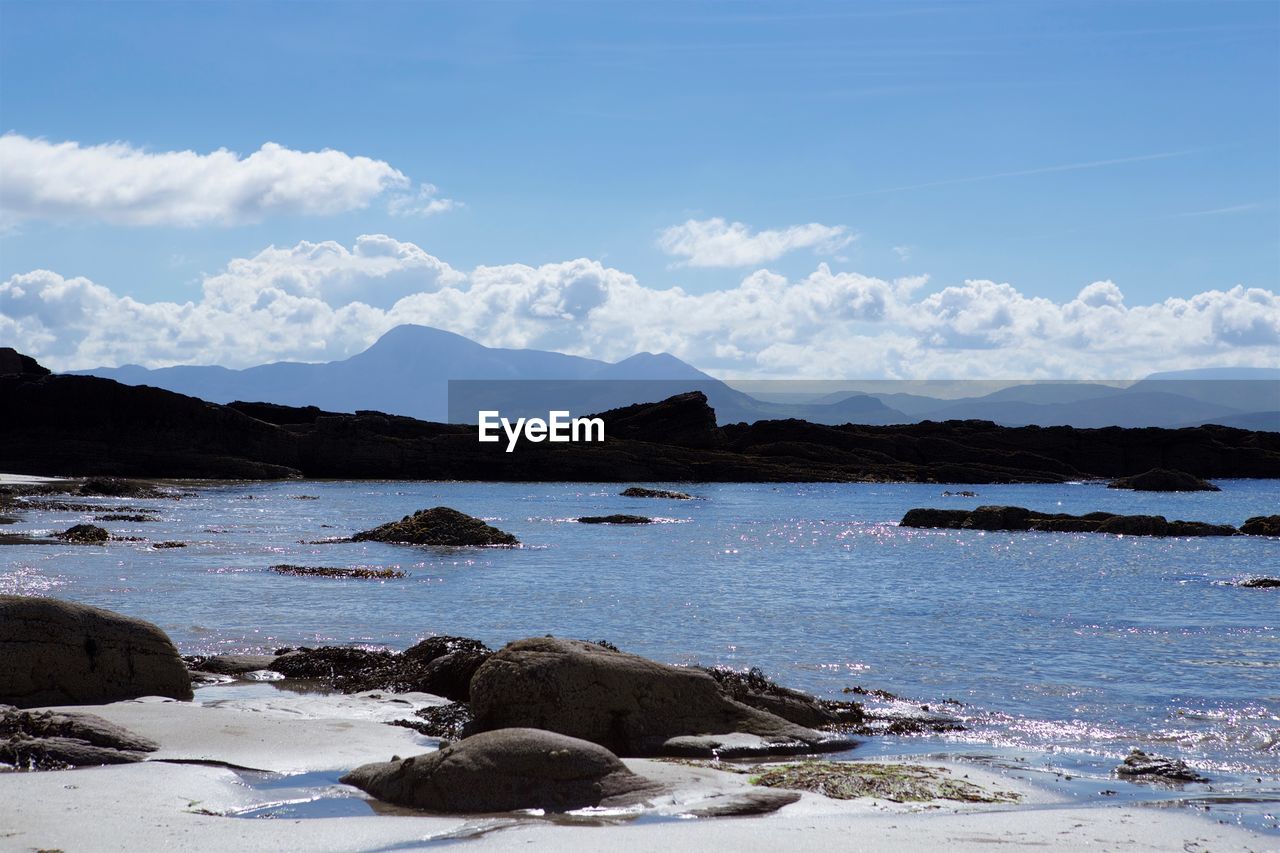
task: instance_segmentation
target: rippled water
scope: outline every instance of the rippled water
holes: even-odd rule
[[[155,550],[145,543],[114,542],[106,546],[12,545],[0,549],[0,592],[61,596],[147,618],[163,626],[184,651],[258,650],[302,643],[362,642],[404,647],[430,632],[475,636],[494,646],[525,635],[551,634],[610,640],[624,649],[671,662],[759,666],[781,683],[835,698],[852,684],[884,689],[927,703],[957,698],[971,730],[928,740],[884,741],[872,749],[959,752],[1062,754],[1061,766],[1103,772],[1132,746],[1143,745],[1230,777],[1246,789],[1276,793],[1280,762],[1280,590],[1237,588],[1229,582],[1255,573],[1280,573],[1280,538],[1162,539],[1097,535],[909,530],[895,524],[910,507],[1009,504],[1056,512],[1115,511],[1238,524],[1249,516],[1280,511],[1280,481],[1222,481],[1221,493],[1135,494],[1093,484],[974,486],[979,498],[946,498],[931,484],[675,485],[708,498],[685,502],[621,498],[616,485],[342,482],[217,485],[179,501],[112,501],[160,509],[158,523],[101,522],[115,534],[189,542],[184,549]],[[479,516],[521,537],[522,548],[453,551],[364,543],[302,544],[363,529],[440,503]],[[397,567],[409,577],[385,582],[279,576],[268,567],[283,564]],[[31,513],[4,533],[51,531],[91,519],[91,513]],[[573,517],[614,512],[648,513],[669,523],[634,527],[578,525]]]

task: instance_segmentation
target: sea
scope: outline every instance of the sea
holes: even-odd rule
[[[1221,492],[1135,493],[1086,482],[1055,485],[562,483],[327,481],[178,484],[182,499],[67,498],[77,502],[152,508],[158,521],[97,521],[117,536],[142,538],[103,545],[11,544],[0,547],[0,594],[54,596],[115,610],[160,624],[184,653],[259,652],[300,645],[353,644],[402,649],[433,633],[475,637],[496,648],[518,638],[547,635],[609,641],[621,649],[673,664],[758,668],[778,683],[832,699],[861,699],[856,690],[888,691],[899,709],[945,712],[965,727],[962,731],[868,739],[844,758],[922,756],[978,762],[1030,774],[1081,802],[1120,802],[1198,809],[1217,819],[1280,834],[1280,589],[1242,588],[1239,580],[1280,573],[1280,539],[1263,537],[1157,538],[1087,534],[908,529],[897,523],[911,507],[969,508],[996,503],[1066,514],[1105,511],[1239,525],[1250,516],[1280,512],[1280,480],[1220,480]],[[522,540],[515,548],[449,549],[333,541],[424,508],[444,505],[482,518]],[[1179,787],[1130,784],[1111,772],[1134,747],[1187,762],[1213,782]],[[94,511],[29,511],[0,533],[42,535],[93,520]],[[271,570],[277,564],[397,569],[404,578],[373,580],[289,576]],[[624,484],[689,491],[697,500],[635,499],[618,495]],[[632,526],[579,524],[576,517],[612,513],[645,514],[656,523]],[[184,542],[183,548],[156,549],[160,541]]]

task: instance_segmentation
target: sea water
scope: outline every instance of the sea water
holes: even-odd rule
[[[1106,774],[1133,746],[1186,759],[1235,797],[1262,801],[1247,822],[1274,827],[1280,770],[1280,589],[1243,589],[1234,582],[1258,574],[1280,574],[1280,538],[1157,538],[1085,534],[919,530],[896,526],[910,507],[970,508],[983,504],[1011,504],[1047,512],[1107,511],[1239,525],[1249,516],[1280,512],[1280,481],[1233,480],[1216,493],[1149,494],[1107,489],[1102,484],[945,486],[917,484],[647,484],[693,492],[699,501],[629,499],[613,484],[299,481],[201,486],[183,500],[80,499],[106,506],[125,504],[159,510],[156,523],[99,522],[114,534],[148,539],[97,546],[35,544],[0,547],[0,593],[57,596],[156,621],[185,653],[262,651],[284,646],[353,643],[403,648],[436,632],[476,637],[495,647],[517,638],[546,634],[612,642],[624,650],[672,663],[758,667],[779,683],[835,699],[854,686],[892,691],[918,705],[946,705],[968,728],[960,733],[872,740],[858,754],[920,753],[967,756],[1010,766],[1023,762],[1098,781],[1093,796],[1118,787]],[[327,541],[439,504],[477,516],[520,537],[519,548],[444,549]],[[383,581],[282,576],[269,568],[280,564],[400,569],[407,577]],[[91,520],[94,512],[31,512],[0,532],[41,534]],[[655,525],[581,525],[574,518],[622,512],[650,515]],[[150,546],[165,539],[186,542],[186,548],[158,550]],[[966,487],[978,497],[943,497]]]

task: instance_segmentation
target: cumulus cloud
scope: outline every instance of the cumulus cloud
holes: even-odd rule
[[[1280,363],[1280,294],[1240,286],[1144,305],[1129,305],[1116,282],[1092,282],[1064,302],[1027,295],[1010,284],[979,279],[936,289],[923,277],[883,279],[830,269],[826,263],[797,279],[758,269],[729,289],[695,293],[676,287],[653,289],[627,273],[586,258],[542,265],[481,266],[464,274],[412,243],[367,234],[348,247],[330,241],[268,248],[205,278],[199,301],[144,303],[116,294],[103,284],[39,269],[0,282],[0,341],[31,354],[57,370],[124,364],[213,363],[236,367],[283,359],[318,361],[353,356],[399,323],[416,323],[444,328],[491,346],[540,348],[616,361],[640,351],[668,352],[725,378],[1133,378],[1164,368]]]
[[[856,238],[845,226],[830,226],[817,223],[794,225],[784,229],[752,232],[749,226],[740,222],[729,223],[723,217],[704,220],[689,220],[682,224],[669,227],[660,234],[656,245],[666,254],[683,259],[678,264],[693,267],[742,267],[770,262],[796,249],[811,248],[821,254],[833,254]]]
[[[324,215],[365,208],[382,193],[394,193],[391,204],[404,213],[439,213],[457,206],[452,200],[437,198],[435,186],[422,185],[414,196],[409,178],[386,162],[328,149],[310,152],[292,150],[270,141],[245,157],[223,148],[206,154],[189,151],[149,152],[122,142],[88,146],[72,142],[57,143],[10,133],[0,136],[0,164],[5,178],[0,184],[0,225],[11,228],[27,220],[96,221],[122,225],[159,226],[232,225],[257,221],[270,214]]]

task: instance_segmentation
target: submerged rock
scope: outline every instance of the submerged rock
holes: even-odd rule
[[[629,487],[620,493],[621,496],[640,498],[652,498],[678,500],[691,500],[695,498],[692,495],[678,491],[660,490],[641,487]]]
[[[489,525],[481,520],[447,507],[442,506],[419,511],[396,522],[392,522],[352,535],[352,541],[377,541],[404,544],[443,546],[507,546],[520,544],[516,537]]]
[[[1116,479],[1108,484],[1108,488],[1163,492],[1202,491],[1220,491],[1219,487],[1200,478],[1183,471],[1156,468],[1137,475]]]
[[[899,526],[921,528],[970,529],[994,531],[1091,532],[1138,536],[1198,537],[1206,536],[1233,536],[1240,532],[1235,527],[1194,521],[1168,520],[1162,516],[1140,515],[1119,515],[1103,512],[1078,515],[1041,513],[1021,507],[1003,506],[982,506],[972,510],[951,510],[927,508],[910,509],[902,518]]]
[[[1256,577],[1241,581],[1236,585],[1246,588],[1280,588],[1280,578],[1270,577]]]
[[[1183,761],[1154,756],[1135,748],[1115,770],[1116,774],[1132,781],[1159,781],[1175,783],[1206,782],[1211,781],[1193,770]]]
[[[123,479],[100,477],[93,477],[82,481],[77,490],[79,494],[89,496],[127,497],[134,498],[169,498],[174,497],[173,493],[159,489],[147,483],[142,483]]]
[[[94,521],[121,521],[137,523],[159,521],[159,518],[153,515],[118,513],[110,513],[96,516],[95,515]]]
[[[107,542],[111,538],[108,531],[100,527],[89,524],[78,524],[61,533],[56,534],[56,538],[76,544],[101,544]]]
[[[154,624],[89,606],[45,598],[0,596],[0,702],[22,707],[76,704],[97,704],[146,696],[163,696],[183,700],[194,698],[187,670],[169,638]]]
[[[285,575],[333,578],[372,579],[382,580],[402,578],[406,576],[405,572],[396,569],[367,567],[338,568],[332,567],[314,567],[289,564],[279,564],[271,567],[272,571]]]
[[[1267,516],[1257,516],[1247,519],[1239,530],[1245,534],[1252,535],[1280,537],[1280,515],[1269,515]]]
[[[623,514],[615,514],[603,516],[587,516],[578,518],[577,521],[584,524],[647,524],[652,523],[653,519],[644,516]]]
[[[815,752],[850,748],[854,742],[792,723],[773,713],[759,710],[725,696],[716,680],[702,670],[669,666],[587,642],[546,637],[515,641],[496,653],[476,672],[469,689],[476,728],[481,731],[512,727],[540,728],[592,741],[625,756],[659,755],[668,739],[685,735],[744,733],[802,742]]]
[[[364,765],[341,777],[340,782],[354,786],[379,799],[396,805],[442,813],[477,813],[535,809],[558,812],[597,806],[617,806],[634,804],[658,792],[661,786],[630,771],[613,753],[593,743],[547,731],[524,728],[509,728],[478,734],[434,752],[405,759]]]
[[[145,759],[145,754],[157,750],[159,745],[95,715],[22,711],[0,708],[0,764],[7,764],[21,770],[55,770],[73,767],[137,762]]]

